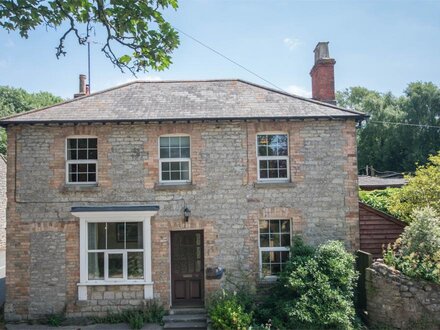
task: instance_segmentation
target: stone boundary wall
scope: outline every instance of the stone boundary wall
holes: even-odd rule
[[[414,329],[418,328],[429,329],[440,329],[440,285],[420,280],[416,280],[408,277],[393,268],[386,265],[380,261],[372,264],[371,268],[367,268],[366,277],[368,319],[371,326],[382,327],[389,326],[400,329]]]

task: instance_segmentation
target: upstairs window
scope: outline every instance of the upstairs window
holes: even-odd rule
[[[190,182],[191,178],[190,171],[191,173],[190,146],[190,136],[162,136],[159,143],[160,153],[160,182],[165,183],[183,183]]]
[[[97,182],[97,138],[67,138],[66,163],[66,169],[67,177],[66,179],[67,183],[84,184]]]
[[[263,181],[288,181],[289,177],[288,141],[288,137],[287,134],[257,134],[257,151],[258,173],[258,180]]]

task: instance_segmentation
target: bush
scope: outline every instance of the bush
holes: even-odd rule
[[[412,220],[409,226],[406,227],[402,235],[393,245],[389,245],[384,254],[384,262],[394,267],[410,277],[420,278],[440,284],[440,218],[434,209],[427,207],[413,212]]]
[[[350,329],[354,327],[355,317],[355,312],[353,300],[354,290],[357,274],[354,268],[355,258],[345,250],[342,242],[330,241],[320,246],[316,249],[305,245],[299,239],[295,239],[291,254],[291,258],[288,264],[271,296],[261,305],[257,315],[257,322],[264,323],[271,319],[274,328],[287,329],[299,328],[304,329],[316,329],[335,328]]]
[[[233,329],[240,330],[244,329],[246,330],[251,326],[252,320],[252,313],[247,313],[242,303],[235,292],[228,292],[224,290],[219,293],[211,297],[208,306],[208,313],[214,329]]]
[[[400,216],[399,212],[396,212],[396,210],[392,209],[392,206],[394,198],[399,192],[399,188],[389,188],[381,190],[363,191],[359,191],[359,197],[360,201],[370,206],[383,212],[387,213],[396,217]]]

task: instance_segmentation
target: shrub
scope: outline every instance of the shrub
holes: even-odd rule
[[[399,212],[392,208],[393,201],[395,196],[399,193],[399,188],[389,188],[381,190],[363,191],[359,191],[359,199],[364,203],[370,206],[383,212],[387,213],[396,217],[400,216]]]
[[[235,292],[228,292],[224,290],[219,293],[211,297],[208,306],[208,312],[214,329],[233,329],[240,330],[249,328],[252,322],[252,313],[247,313],[243,305]]]
[[[384,262],[394,267],[410,277],[420,278],[440,284],[440,217],[432,208],[427,207],[423,209],[414,211],[410,225],[406,227],[402,235],[393,245],[389,245],[384,254]]]
[[[272,295],[261,305],[257,315],[257,322],[266,322],[270,317],[274,328],[287,329],[299,328],[304,329],[313,329],[338,328],[349,329],[353,328],[355,320],[355,312],[353,300],[354,289],[357,276],[354,266],[355,258],[347,252],[341,242],[331,241],[321,245],[317,249],[304,245],[301,240],[295,239],[291,252],[291,257],[284,272],[281,276],[279,282]]]

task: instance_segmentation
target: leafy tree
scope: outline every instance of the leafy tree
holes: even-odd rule
[[[432,126],[440,126],[440,88],[431,83],[416,82],[409,84],[402,97],[396,97],[389,93],[381,93],[361,87],[352,87],[337,93],[337,101],[342,107],[354,108],[369,114],[370,118],[358,132],[358,160],[359,170],[363,169],[367,164],[383,171],[388,170],[400,172],[414,172],[416,163],[426,163],[428,156],[440,150],[440,129]],[[407,125],[396,125],[392,123],[402,123]]]
[[[65,40],[72,33],[80,45],[84,45],[97,30],[103,30],[102,40],[103,44],[102,51],[109,60],[122,71],[126,69],[133,73],[147,70],[149,68],[156,70],[164,70],[171,64],[171,52],[179,45],[178,34],[164,18],[161,12],[168,8],[177,9],[178,5],[177,0],[141,0],[137,1],[127,0],[110,1],[102,0],[51,0],[47,1],[39,0],[0,0],[0,26],[8,31],[18,31],[23,38],[28,38],[30,31],[41,25],[51,29],[64,29],[56,49],[56,56],[66,55]],[[120,49],[124,49],[125,54],[119,54]]]
[[[436,155],[429,156],[429,162],[425,165],[418,166],[414,176],[408,176],[404,177],[408,180],[408,184],[397,190],[397,193],[392,196],[389,208],[390,212],[398,215],[402,220],[411,221],[414,210],[425,207],[432,207],[440,215],[440,152]]]
[[[390,188],[382,190],[366,191],[359,191],[359,197],[361,201],[371,206],[407,222],[411,222],[413,218],[412,214],[417,209],[427,207],[431,207],[440,215],[440,153],[430,156],[427,164],[418,166],[414,175],[407,175],[405,177],[409,183],[401,188]]]
[[[51,105],[63,101],[63,99],[47,92],[29,93],[22,89],[5,86],[0,86],[0,118],[33,109]],[[6,133],[4,129],[0,129],[0,154],[6,154],[6,149],[7,145],[6,140]]]

